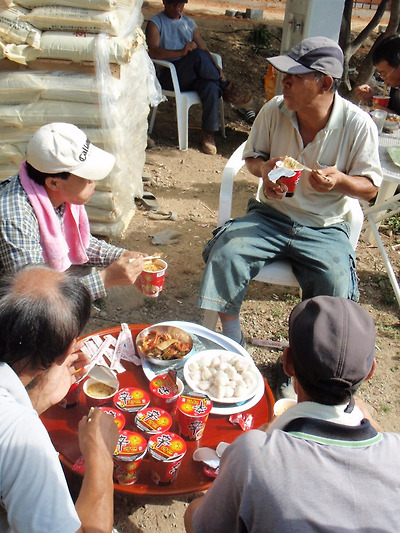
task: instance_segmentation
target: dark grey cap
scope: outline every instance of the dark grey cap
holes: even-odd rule
[[[351,395],[368,375],[373,365],[375,345],[375,324],[369,313],[358,304],[345,298],[328,296],[318,296],[301,302],[293,310],[289,319],[289,343],[292,354],[297,376],[300,382],[307,383],[327,392],[340,389],[347,390]]]
[[[326,37],[319,36],[305,39],[292,48],[287,54],[279,56],[267,58],[268,62],[279,71],[290,74],[304,74],[316,71],[340,79],[343,73],[343,52],[336,42]]]

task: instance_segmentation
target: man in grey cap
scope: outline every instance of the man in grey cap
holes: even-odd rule
[[[382,178],[379,160],[377,129],[368,114],[335,92],[343,72],[343,54],[337,43],[325,37],[313,37],[302,41],[285,55],[267,59],[282,75],[283,94],[272,98],[260,111],[252,127],[244,152],[247,167],[252,174],[263,179],[263,186],[258,199],[250,199],[246,215],[233,221],[218,238],[211,248],[199,294],[198,305],[203,308],[218,311],[222,324],[223,333],[239,342],[243,341],[239,318],[240,309],[249,281],[255,277],[263,266],[277,259],[286,259],[290,261],[305,298],[321,294],[346,297],[357,301],[358,295],[355,267],[355,255],[348,237],[349,226],[346,220],[349,209],[349,196],[369,201],[375,197]],[[293,195],[285,195],[288,189],[281,181],[273,181],[271,174],[286,156],[294,158],[303,170]]]
[[[284,352],[285,371],[293,377],[299,401],[271,422],[269,426],[249,431],[238,437],[223,453],[217,477],[206,495],[193,501],[186,510],[185,523],[187,533],[200,533],[228,532],[279,533],[293,531],[305,533],[371,532],[390,533],[398,530],[398,506],[400,455],[400,435],[393,433],[382,433],[362,402],[353,398],[359,386],[374,373],[375,326],[372,317],[357,303],[341,297],[319,296],[301,302],[293,310],[289,319],[289,346]]]

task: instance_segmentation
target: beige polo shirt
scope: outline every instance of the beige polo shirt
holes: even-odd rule
[[[381,185],[382,175],[379,159],[377,128],[368,114],[349,101],[335,94],[332,112],[326,127],[320,131],[305,148],[298,127],[296,114],[284,107],[283,95],[275,97],[263,106],[256,118],[244,150],[243,158],[260,156],[266,159],[277,157],[290,156],[312,169],[334,166],[347,175],[366,176],[377,186]],[[316,192],[309,183],[309,172],[303,171],[293,197],[277,200],[266,198],[261,190],[260,195],[261,201],[301,224],[313,227],[322,227],[346,220],[346,214],[349,210],[347,196],[335,190],[324,193]]]

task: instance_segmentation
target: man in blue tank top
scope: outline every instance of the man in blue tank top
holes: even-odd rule
[[[188,1],[178,2],[167,0],[163,0],[164,10],[150,19],[147,26],[146,35],[150,58],[170,61],[174,63],[181,90],[186,91],[194,90],[199,94],[202,104],[202,120],[201,143],[203,152],[212,155],[217,153],[214,137],[214,132],[218,130],[218,103],[221,96],[227,101],[237,106],[247,103],[250,99],[250,95],[242,95],[235,86],[227,81],[221,69],[215,65],[211,55],[201,37],[195,21],[183,14],[184,5]],[[167,90],[173,90],[169,69],[163,67],[157,73],[161,86]]]

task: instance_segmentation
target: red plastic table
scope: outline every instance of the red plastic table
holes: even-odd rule
[[[202,464],[193,460],[192,456],[195,449],[199,447],[207,447],[214,448],[222,441],[230,443],[238,436],[243,433],[242,429],[236,424],[229,422],[229,416],[210,414],[205,431],[200,441],[187,441],[188,449],[181,466],[176,480],[169,486],[159,486],[153,483],[150,477],[149,461],[145,458],[141,467],[139,479],[135,484],[126,486],[114,484],[115,490],[121,492],[140,495],[175,495],[199,492],[207,489],[212,484],[212,479],[204,474]],[[55,405],[43,414],[41,418],[49,433],[53,443],[60,455],[60,459],[67,472],[71,471],[75,462],[80,456],[77,433],[78,421],[88,412],[83,393],[78,405],[68,409]],[[265,392],[261,399],[255,406],[244,412],[253,414],[254,419],[254,429],[272,419],[274,398],[268,385],[265,381]],[[121,387],[134,386],[148,390],[149,381],[144,374],[141,367],[129,362],[121,361],[126,371],[118,375]],[[117,338],[121,330],[119,326],[95,332],[89,335],[106,335],[111,334]],[[147,325],[129,325],[133,339]],[[127,429],[135,429],[132,425],[133,419],[127,418]],[[170,429],[174,431],[174,426]]]

